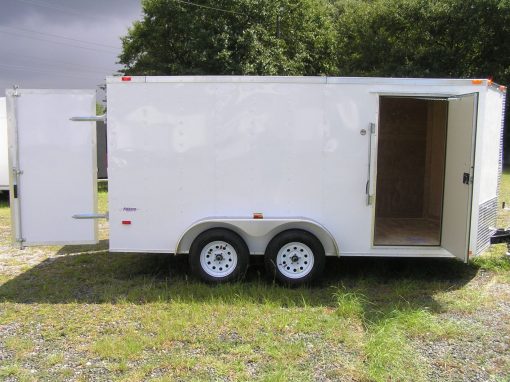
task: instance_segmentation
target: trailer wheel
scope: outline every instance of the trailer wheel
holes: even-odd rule
[[[274,237],[269,243],[266,249],[265,256],[265,263],[267,271],[274,277],[281,282],[288,285],[297,285],[309,282],[320,275],[323,270],[325,262],[325,252],[322,243],[312,234],[303,230],[294,229],[282,232]]]
[[[192,272],[206,282],[213,282],[215,283],[226,282],[243,278],[246,272],[249,261],[249,251],[247,246],[243,239],[237,234],[229,230],[221,228],[214,228],[206,231],[197,236],[193,242],[190,249],[189,262]]]

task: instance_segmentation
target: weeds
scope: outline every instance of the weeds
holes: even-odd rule
[[[130,332],[122,335],[116,335],[104,336],[93,344],[92,351],[102,358],[117,360],[131,360],[139,357],[145,346],[149,345],[150,341],[146,337],[134,332]]]
[[[347,291],[345,287],[337,288],[333,295],[336,301],[337,306],[336,309],[336,313],[341,317],[347,319],[354,319],[363,320],[366,306],[369,303],[366,297],[360,293],[355,291],[351,292]]]

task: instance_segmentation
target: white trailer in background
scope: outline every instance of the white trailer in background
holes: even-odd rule
[[[191,268],[206,281],[224,281],[242,277],[248,265],[249,255],[264,255],[268,270],[280,280],[289,283],[304,283],[321,274],[325,256],[443,257],[464,260],[487,249],[496,220],[498,189],[501,171],[503,114],[506,88],[482,80],[301,77],[124,77],[107,78],[110,251],[189,254]],[[14,240],[22,245],[88,243],[97,241],[96,219],[96,187],[95,140],[92,92],[9,90],[8,97],[11,174],[11,198]],[[51,170],[59,174],[59,182],[50,188],[45,180]]]
[[[0,97],[0,191],[9,190],[9,177],[8,154],[7,131],[6,103],[5,97]]]

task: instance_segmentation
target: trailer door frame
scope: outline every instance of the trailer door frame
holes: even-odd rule
[[[460,94],[449,93],[445,94],[423,93],[376,92],[379,97],[385,96],[437,100],[443,100],[449,103],[448,110],[448,120],[446,146],[447,152],[445,162],[445,180],[443,196],[443,207],[441,229],[441,244],[436,248],[441,248],[447,251],[453,256],[462,261],[467,262],[469,257],[472,213],[474,164],[475,164],[475,149],[479,100],[479,92]],[[455,137],[450,135],[450,122],[451,114],[450,110],[453,102],[466,101],[469,97],[473,97],[472,110],[472,129],[470,138],[469,163],[466,169],[469,176],[468,188],[465,215],[465,220],[456,218],[453,222],[445,221],[445,213],[449,213],[449,207],[445,208],[446,201],[447,183],[454,182],[463,184],[464,173],[460,173],[460,178],[456,175],[448,174],[446,167],[449,159],[448,154],[448,147],[455,143]],[[379,122],[377,122],[376,129],[374,129],[375,136],[373,140],[371,136],[371,151],[369,167],[370,169],[369,180],[370,186],[366,189],[369,190],[368,204],[371,204],[371,248],[383,249],[400,249],[405,248],[417,251],[421,249],[430,249],[430,246],[404,246],[374,245],[375,234],[375,230],[377,195],[377,172],[378,136]],[[461,248],[448,240],[444,235],[451,235],[453,232],[448,232],[456,229],[460,231],[464,230],[464,234],[457,232],[456,237],[465,236],[465,245]],[[376,120],[378,121],[380,113],[379,107],[380,103],[378,101],[377,106]],[[450,175],[451,181],[447,180]],[[371,195],[375,196],[373,199]],[[455,170],[451,169],[450,172]]]

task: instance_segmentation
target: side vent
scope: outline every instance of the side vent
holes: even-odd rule
[[[489,227],[495,227],[496,223],[498,206],[498,201],[497,197],[485,202],[479,206],[479,215],[478,226],[477,241],[476,254],[479,254],[485,250],[490,244],[490,237],[492,233]]]
[[[498,196],[499,194],[500,187],[501,185],[501,181],[503,166],[503,157],[504,135],[505,120],[506,112],[506,94],[504,94],[502,110],[501,126],[500,133],[499,157],[498,170]]]

